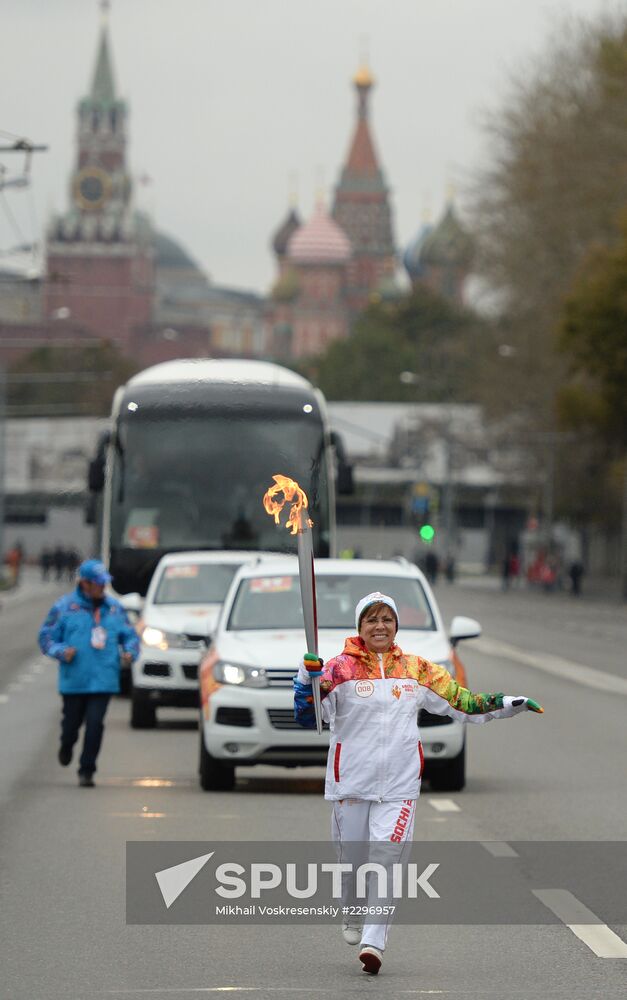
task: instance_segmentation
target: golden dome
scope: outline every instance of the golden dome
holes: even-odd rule
[[[375,82],[374,78],[368,65],[363,61],[353,78],[353,83],[359,88],[369,88],[373,86]]]

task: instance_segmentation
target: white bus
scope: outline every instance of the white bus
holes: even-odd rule
[[[118,593],[145,593],[160,557],[169,551],[244,549],[295,553],[297,540],[264,512],[261,498],[278,472],[298,481],[309,497],[316,557],[335,555],[335,460],[337,456],[339,490],[352,491],[351,472],[338,439],[329,430],[324,397],[305,378],[277,365],[259,361],[202,359],[164,362],[137,374],[115,393],[110,430],[101,440],[96,458],[90,464],[89,487],[93,494],[100,494],[101,555],[113,575],[113,586]]]

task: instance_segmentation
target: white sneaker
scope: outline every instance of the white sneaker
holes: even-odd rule
[[[359,958],[362,963],[362,967],[364,972],[371,975],[377,975],[382,963],[383,954],[377,947],[366,945],[360,950]]]
[[[362,934],[363,926],[346,922],[342,923],[342,932],[345,942],[352,946],[358,945],[360,943]]]

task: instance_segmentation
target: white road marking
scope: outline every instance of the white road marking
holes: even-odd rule
[[[429,798],[428,802],[437,812],[460,812],[461,810],[457,803],[450,799]]]
[[[564,923],[598,958],[627,958],[627,944],[569,891],[560,889],[551,889],[547,890],[532,890],[534,895]]]
[[[145,812],[113,812],[109,814],[113,817],[120,818],[143,818],[141,819],[165,818],[168,814],[161,812]]]
[[[481,653],[500,658],[507,658],[561,678],[584,685],[597,691],[627,696],[627,679],[549,654],[529,652],[517,647],[493,638],[484,637],[474,640],[473,647]]]
[[[337,996],[337,989],[314,987],[272,987],[266,986],[258,987],[221,986],[223,987],[177,988],[152,988],[120,990],[106,990],[108,996],[122,996],[152,994],[162,995],[174,993],[179,994],[195,993],[200,994],[242,992],[261,992],[265,994],[274,993],[305,993],[311,997],[326,994]],[[438,989],[410,989],[406,990],[398,990],[397,995],[417,996],[436,995],[448,995],[450,991]],[[355,993],[362,996],[362,987],[356,990],[344,988],[343,994]]]
[[[7,689],[8,691],[17,692],[22,690],[22,686],[21,682],[17,681],[19,682],[13,682],[8,685]]]
[[[3,704],[8,702],[9,700],[9,696],[5,694],[0,694],[0,704]]]
[[[21,677],[21,682],[24,683],[33,683],[37,680],[34,676],[30,675],[25,675]]]
[[[493,841],[489,842],[480,842],[483,847],[495,858],[506,858],[519,857],[518,853],[506,842]]]

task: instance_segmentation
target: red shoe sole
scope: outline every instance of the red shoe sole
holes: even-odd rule
[[[381,964],[381,960],[375,955],[368,952],[363,952],[359,957],[363,967],[363,971],[369,974],[374,975],[378,974]]]

